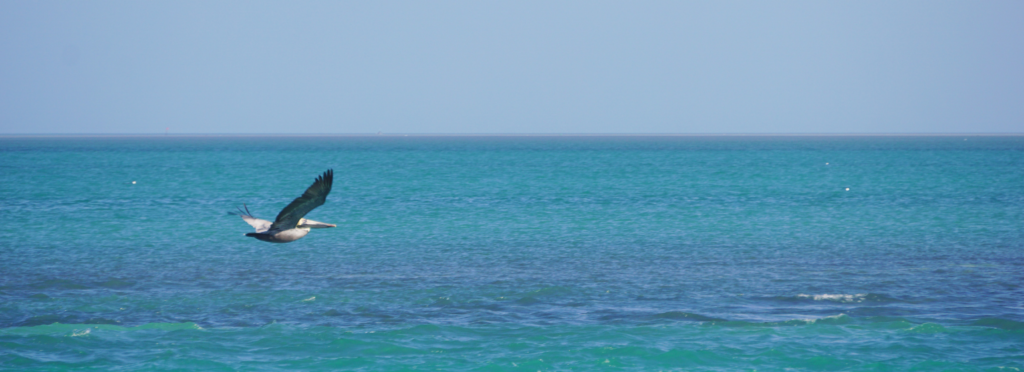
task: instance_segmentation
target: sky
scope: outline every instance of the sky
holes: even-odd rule
[[[893,133],[1024,133],[1024,2],[1020,1],[563,1],[276,1],[0,1],[0,134],[356,134],[360,133],[495,134],[594,133],[682,134]]]

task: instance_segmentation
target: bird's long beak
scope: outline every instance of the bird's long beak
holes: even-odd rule
[[[335,225],[306,219],[302,219],[298,227],[301,228],[332,228],[337,226]]]

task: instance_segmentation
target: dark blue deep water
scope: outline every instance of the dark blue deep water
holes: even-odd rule
[[[477,370],[481,371],[616,370],[975,370],[1012,371],[1024,369],[1024,137],[922,137],[0,137],[0,370]],[[270,244],[242,236],[252,229],[231,212],[245,203],[257,217],[270,219],[330,167],[336,178],[328,202],[307,217],[339,225],[288,244]]]

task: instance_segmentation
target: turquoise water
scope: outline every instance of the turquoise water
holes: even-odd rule
[[[1024,137],[141,137],[0,139],[0,278],[0,369],[377,370],[583,371],[606,370],[1021,370],[1024,361]],[[270,244],[242,236],[252,229],[230,211],[245,203],[257,217],[271,219],[328,167],[335,171],[334,189],[325,204],[306,217],[339,225],[288,244]]]

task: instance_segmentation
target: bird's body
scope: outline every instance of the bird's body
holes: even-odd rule
[[[278,243],[285,243],[297,240],[307,235],[311,229],[336,227],[336,225],[324,223],[303,218],[304,215],[324,203],[331,190],[333,181],[333,170],[328,170],[322,175],[299,197],[294,200],[279,213],[274,222],[256,218],[249,212],[246,206],[244,210],[239,209],[238,215],[255,229],[255,233],[248,233],[244,235],[263,241]]]
[[[273,231],[274,232],[258,233],[247,233],[246,236],[254,237],[259,240],[264,241],[278,243],[284,243],[297,240],[307,235],[311,228],[293,228],[293,229]]]

